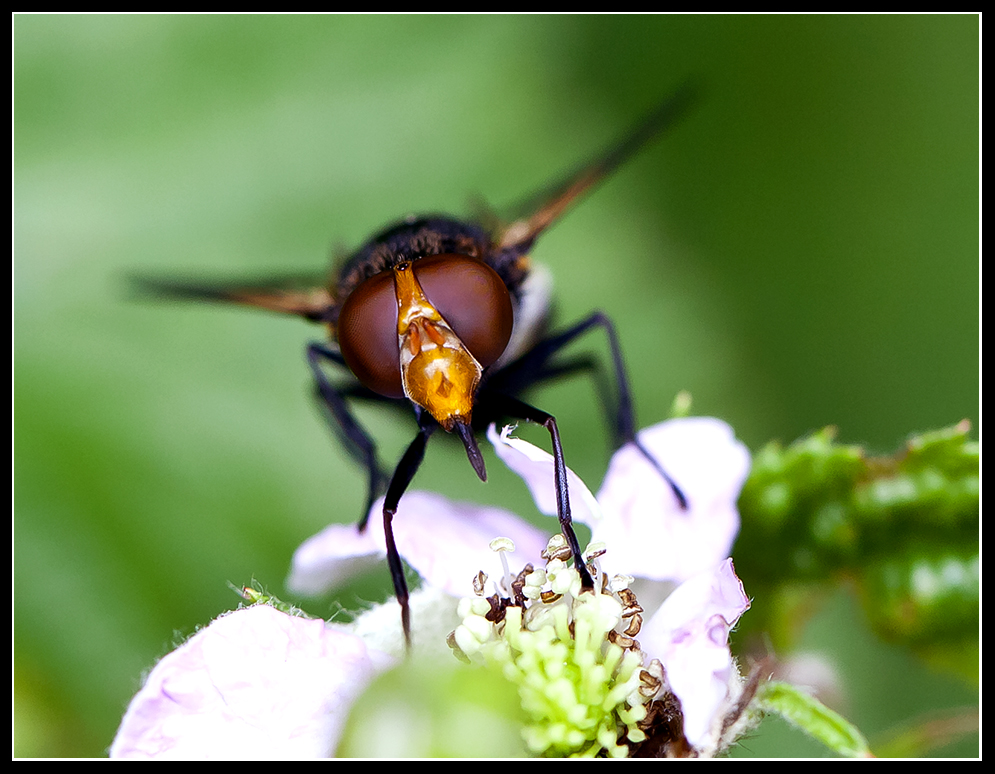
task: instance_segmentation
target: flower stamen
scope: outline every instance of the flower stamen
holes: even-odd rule
[[[459,608],[463,621],[448,640],[458,657],[496,666],[510,680],[518,685],[522,705],[529,719],[522,734],[527,746],[537,755],[625,757],[648,738],[641,726],[649,715],[648,704],[654,700],[665,681],[643,669],[643,655],[631,634],[639,631],[642,611],[625,575],[618,578],[621,593],[614,591],[613,584],[599,571],[596,561],[606,550],[598,545],[586,555],[593,573],[601,576],[601,594],[580,594],[579,572],[565,563],[571,554],[562,536],[554,536],[543,555],[547,562],[544,568],[527,567],[506,586],[514,591],[514,598],[497,595],[484,599],[475,579],[473,598],[462,601]]]

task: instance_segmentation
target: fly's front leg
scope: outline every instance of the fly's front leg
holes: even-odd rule
[[[401,498],[421,464],[428,439],[438,426],[429,414],[415,406],[419,429],[419,433],[408,447],[397,466],[388,486],[383,508],[383,518],[388,564],[396,596],[401,608],[402,624],[406,645],[410,649],[410,619],[409,594],[401,558],[395,543],[392,527],[392,522]]]
[[[340,434],[349,453],[363,464],[368,472],[369,478],[367,503],[358,525],[361,531],[365,528],[373,504],[382,491],[387,479],[377,459],[375,443],[353,415],[343,395],[330,381],[321,369],[320,361],[324,360],[346,367],[340,354],[320,342],[313,342],[307,345],[307,360],[315,379],[317,392],[326,422],[333,431]]]
[[[567,471],[557,425],[553,416],[519,400],[508,396],[499,396],[500,409],[509,417],[530,421],[546,427],[550,434],[553,452],[554,466],[554,482],[557,506],[557,514],[562,532],[573,555],[574,565],[580,575],[583,589],[593,589],[594,584],[582,555],[578,540],[572,526],[568,486]]]
[[[596,326],[604,330],[608,339],[618,397],[614,426],[617,447],[631,442],[651,464],[672,490],[682,509],[688,509],[687,498],[679,487],[658,462],[639,442],[636,435],[632,397],[621,349],[613,323],[603,312],[594,312],[586,319],[566,330],[541,341],[518,361],[527,366],[526,372],[541,372],[547,360],[575,339]]]

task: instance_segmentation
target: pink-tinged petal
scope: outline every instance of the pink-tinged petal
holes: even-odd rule
[[[740,617],[751,605],[736,574],[731,559],[727,559],[711,571],[699,574],[678,586],[661,607],[642,627],[638,639],[649,657],[659,659],[663,663],[670,686],[681,702],[685,725],[685,735],[691,744],[700,747],[707,739],[727,700],[730,680],[735,675],[733,662],[728,643],[728,634]]]
[[[454,502],[434,493],[411,491],[404,495],[392,522],[396,545],[402,556],[428,584],[455,596],[466,595],[473,579],[481,569],[493,579],[500,578],[503,571],[499,557],[489,549],[490,542],[497,536],[510,537],[517,548],[511,563],[519,568],[528,562],[538,563],[548,538],[547,534],[503,509],[467,503]],[[333,588],[349,577],[359,563],[382,560],[386,555],[381,499],[373,507],[366,531],[360,536],[355,526],[333,525],[306,541],[294,555],[288,588],[299,593],[319,593]]]
[[[153,669],[146,682],[130,704],[110,751],[111,757],[124,758],[199,759],[301,759],[327,757],[333,753],[352,702],[374,674],[376,665],[361,638],[327,626],[324,621],[290,616],[262,604],[223,615],[164,658]]]
[[[513,427],[504,427],[499,436],[493,423],[488,429],[487,434],[497,454],[507,466],[525,481],[540,512],[549,516],[557,516],[554,468],[554,461],[552,455],[526,441],[510,437]],[[601,512],[596,499],[581,479],[568,467],[567,476],[572,520],[591,525],[599,520]]]
[[[609,548],[602,562],[607,573],[622,573],[653,580],[682,581],[717,564],[729,555],[740,524],[736,502],[751,465],[749,453],[727,424],[712,418],[673,419],[643,430],[638,435],[639,441],[683,491],[688,503],[687,511],[681,508],[671,488],[641,452],[631,443],[614,454],[598,497],[603,519],[592,527],[592,540],[604,542]]]
[[[386,553],[382,524],[377,527],[373,526],[376,514],[372,514],[369,528],[360,532],[355,524],[333,524],[304,542],[294,553],[291,571],[285,586],[294,593],[313,596],[343,585],[351,579],[381,564]]]

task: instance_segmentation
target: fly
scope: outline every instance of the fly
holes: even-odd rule
[[[676,91],[620,141],[519,208],[517,216],[494,228],[445,216],[410,217],[376,234],[347,259],[329,284],[303,288],[290,283],[208,283],[140,278],[136,284],[155,295],[238,303],[302,317],[327,327],[329,340],[307,344],[306,355],[326,421],[368,472],[367,506],[357,528],[364,530],[375,500],[386,490],[382,513],[390,572],[401,611],[405,639],[411,641],[407,582],[391,524],[401,498],[421,464],[429,437],[440,428],[459,437],[477,477],[486,481],[485,465],[475,434],[499,420],[526,420],[546,427],[551,439],[558,520],[585,589],[594,587],[572,526],[564,453],[554,416],[517,398],[523,390],[543,380],[581,370],[588,364],[555,362],[554,355],[588,330],[601,327],[608,339],[619,400],[614,419],[617,446],[637,442],[631,397],[616,331],[609,318],[599,311],[566,329],[536,340],[535,336],[547,310],[538,303],[541,274],[532,271],[529,253],[538,237],[576,201],[680,117],[694,95],[687,84]],[[378,460],[375,443],[355,417],[348,402],[353,398],[409,404],[419,430],[389,477]],[[356,381],[336,386],[324,371],[326,363],[348,370]],[[640,448],[686,508],[685,496],[652,456]]]

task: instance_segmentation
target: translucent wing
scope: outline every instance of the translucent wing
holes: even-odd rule
[[[136,295],[153,298],[210,301],[241,304],[287,314],[297,315],[316,322],[332,321],[335,303],[328,289],[313,277],[281,276],[262,278],[250,282],[226,281],[187,280],[180,278],[162,278],[134,275],[128,278],[130,288]]]
[[[687,81],[622,138],[556,183],[519,205],[513,212],[509,225],[497,230],[497,242],[499,249],[516,249],[523,252],[528,250],[537,237],[583,196],[657,136],[674,125],[684,114],[696,95],[696,87]]]

